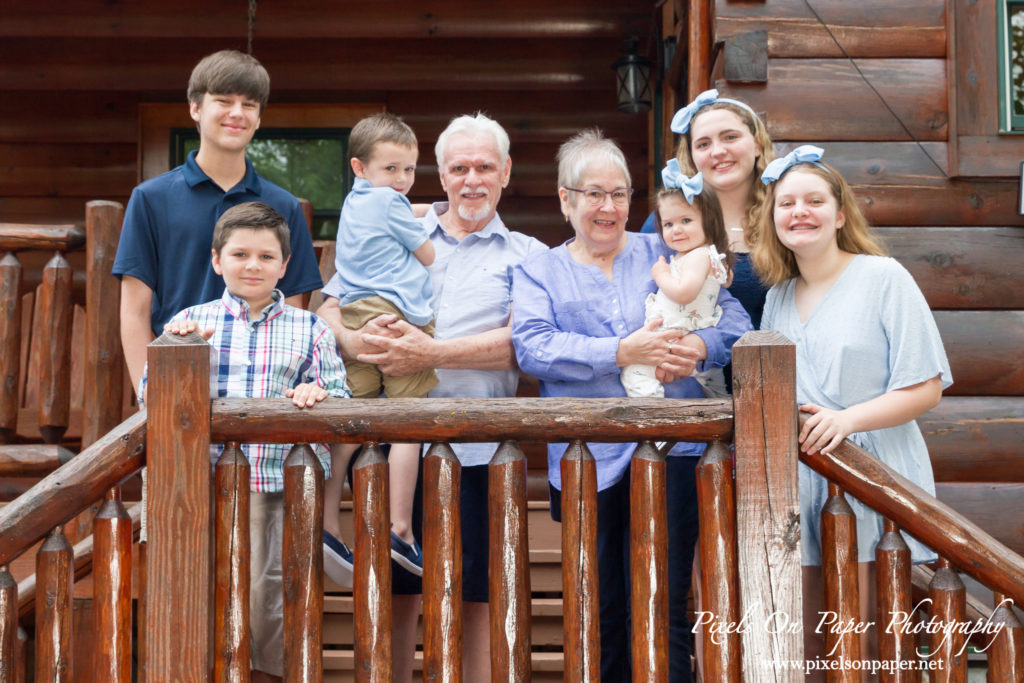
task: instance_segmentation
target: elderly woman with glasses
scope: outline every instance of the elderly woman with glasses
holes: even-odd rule
[[[541,397],[625,397],[619,371],[629,364],[657,365],[667,398],[704,397],[698,382],[689,376],[694,370],[721,366],[729,362],[731,345],[751,326],[745,310],[724,288],[718,298],[723,313],[719,325],[689,333],[658,329],[660,320],[644,326],[645,298],[657,289],[650,270],[660,257],[672,254],[657,235],[633,233],[625,230],[632,190],[626,161],[618,146],[595,130],[586,130],[563,143],[558,155],[558,191],[562,212],[573,229],[574,237],[556,248],[530,256],[513,271],[513,340],[520,368],[539,379]],[[636,444],[590,443],[588,447],[596,460],[598,484],[598,556],[602,682],[630,681],[629,614],[629,466]],[[706,445],[698,443],[679,443],[669,453],[667,472],[671,681],[690,681],[689,632],[685,608],[698,529],[695,466]],[[561,520],[561,487],[559,463],[566,444],[550,444],[548,457],[552,517]]]

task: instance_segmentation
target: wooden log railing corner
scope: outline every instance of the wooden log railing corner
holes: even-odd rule
[[[911,587],[922,568],[912,568],[902,531],[938,550],[940,568],[929,576],[933,619],[960,623],[989,611],[967,597],[956,570],[970,574],[995,591],[991,621],[1002,626],[986,641],[991,680],[1019,680],[1024,672],[1024,630],[1006,601],[1024,604],[1024,560],[848,440],[830,454],[798,454],[794,345],[776,332],[751,332],[733,347],[734,400],[559,399],[327,400],[312,410],[297,410],[285,399],[209,399],[209,346],[197,335],[161,337],[149,346],[150,405],[48,474],[24,496],[0,509],[0,683],[15,680],[25,646],[18,626],[19,608],[37,588],[47,595],[46,605],[36,604],[35,671],[46,680],[68,681],[80,663],[72,662],[72,581],[92,565],[96,632],[103,641],[91,660],[97,680],[131,681],[131,545],[140,509],[125,510],[117,485],[140,468],[149,453],[148,539],[139,552],[138,672],[149,680],[248,680],[250,470],[240,443],[293,443],[284,465],[282,576],[286,679],[315,682],[324,678],[322,530],[324,472],[309,443],[365,443],[353,467],[354,555],[354,678],[381,682],[392,679],[391,568],[388,469],[378,441],[432,443],[424,460],[424,675],[427,680],[463,681],[460,512],[461,465],[448,442],[499,441],[488,469],[490,636],[494,680],[528,680],[532,670],[526,458],[517,441],[569,441],[561,460],[562,652],[565,680],[599,681],[600,655],[597,554],[597,467],[586,441],[638,442],[630,468],[631,663],[637,680],[664,680],[667,675],[667,577],[666,456],[654,443],[669,440],[709,442],[696,470],[700,523],[701,641],[705,681],[802,680],[804,671],[771,666],[773,662],[803,660],[801,579],[797,463],[801,461],[830,480],[822,525],[824,605],[841,622],[859,621],[856,522],[845,496],[851,495],[885,516],[885,532],[875,549],[878,620],[911,610]],[[947,673],[931,680],[964,680],[967,639],[941,630],[929,645]],[[920,658],[912,635],[879,631],[879,650],[884,661],[909,662]],[[61,526],[101,496],[93,537],[71,546]],[[11,561],[43,537],[34,583],[15,584],[7,568]],[[859,634],[846,630],[826,636],[831,659],[860,659]],[[227,444],[210,475],[210,442]],[[857,680],[861,672],[842,669],[829,680]],[[55,445],[29,464],[61,458]],[[735,436],[735,447],[735,462],[726,443]]]

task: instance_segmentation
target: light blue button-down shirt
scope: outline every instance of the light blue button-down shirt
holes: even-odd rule
[[[512,269],[531,253],[548,250],[547,246],[535,238],[508,229],[497,214],[482,229],[459,240],[448,234],[437,217],[448,210],[448,202],[434,203],[422,219],[435,249],[435,260],[428,269],[433,289],[435,339],[453,339],[479,334],[507,326],[510,321],[512,293]],[[431,397],[463,397],[495,398],[515,396],[519,370],[437,369],[439,384],[427,394]],[[463,466],[487,465],[498,445],[493,443],[451,444]],[[336,277],[324,288],[323,294],[341,299],[344,294]]]
[[[646,297],[658,289],[649,272],[658,256],[670,254],[658,235],[627,233],[626,247],[614,259],[613,278],[610,282],[599,267],[579,264],[569,254],[566,244],[529,258],[515,268],[513,340],[520,368],[540,380],[540,395],[546,397],[625,397],[616,356],[620,340],[644,325]],[[751,329],[749,317],[736,299],[723,288],[716,303],[722,307],[722,316],[717,326],[696,330],[707,347],[707,359],[697,365],[698,371],[726,365],[731,357],[731,347],[742,334]],[[616,483],[627,470],[635,443],[588,443],[597,465],[599,491]],[[665,385],[666,398],[703,398],[702,390],[694,378],[690,377]],[[567,444],[549,444],[549,482],[561,489],[559,462]],[[698,456],[704,452],[704,443],[679,443],[669,455]]]

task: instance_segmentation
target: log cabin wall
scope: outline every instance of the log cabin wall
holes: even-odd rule
[[[276,103],[378,102],[410,123],[421,142],[420,167],[412,201],[441,199],[433,151],[435,138],[452,116],[483,109],[504,125],[511,136],[512,180],[499,208],[507,224],[556,245],[568,237],[556,199],[554,156],[560,143],[580,128],[597,125],[620,142],[632,164],[638,198],[635,221],[646,213],[648,116],[617,112],[613,62],[625,53],[624,36],[637,35],[644,45],[653,34],[654,3],[647,0],[570,0],[558,3],[533,0],[492,5],[453,0],[432,2],[350,3],[307,0],[294,3],[257,3],[253,33],[253,53],[267,67],[273,81],[269,112]],[[43,0],[6,6],[0,26],[0,195],[0,222],[81,222],[84,202],[92,198],[126,201],[137,180],[140,103],[179,103],[186,112],[185,92],[190,69],[204,55],[221,48],[247,49],[247,3],[187,1],[170,5],[149,0],[133,3]]]
[[[921,420],[935,466],[939,497],[993,533],[1017,552],[1024,550],[1024,470],[1020,448],[1024,410],[1024,367],[1020,361],[1024,327],[1024,291],[1020,264],[1024,256],[1024,221],[1017,212],[1019,166],[1024,157],[1024,136],[998,133],[997,0],[905,0],[896,4],[888,0],[771,0],[756,2],[719,1],[713,4],[713,43],[720,44],[711,67],[711,87],[746,100],[764,116],[779,154],[807,142],[826,148],[826,159],[840,170],[855,189],[868,218],[888,241],[892,254],[912,272],[933,309],[951,361],[954,382],[939,408]],[[683,4],[694,16],[706,0],[690,0]]]

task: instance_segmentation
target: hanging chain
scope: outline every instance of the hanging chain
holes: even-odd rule
[[[257,0],[249,0],[248,7],[247,34],[247,54],[251,56],[252,54],[252,46],[255,17],[257,6]]]

